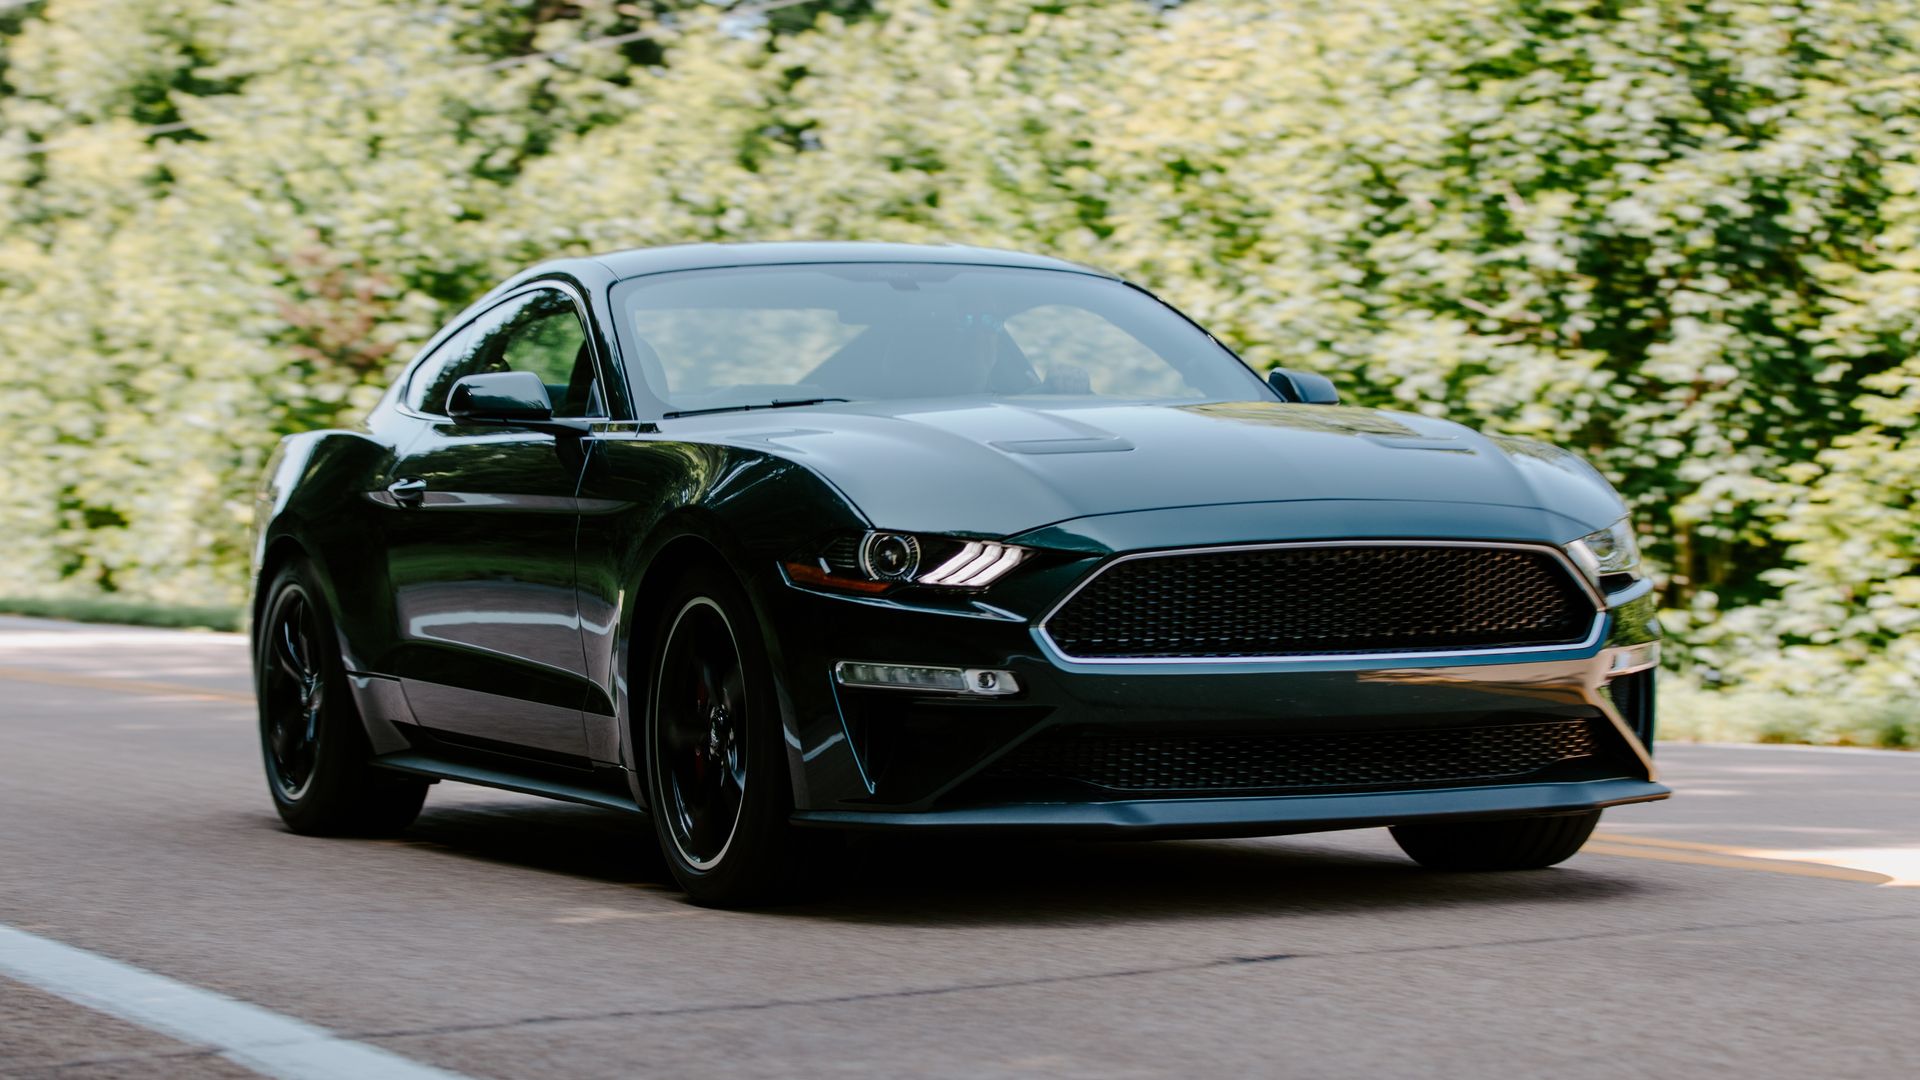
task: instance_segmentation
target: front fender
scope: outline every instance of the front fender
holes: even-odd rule
[[[274,452],[256,496],[252,563],[255,623],[266,598],[262,593],[280,558],[295,551],[309,560],[336,626],[342,658],[350,671],[382,671],[382,656],[393,646],[394,613],[386,558],[380,557],[371,539],[379,534],[372,517],[377,508],[367,496],[393,466],[392,448],[366,433],[346,430],[324,430],[286,437]]]
[[[783,557],[820,536],[868,527],[867,519],[833,485],[807,467],[776,454],[739,447],[679,441],[635,434],[596,438],[578,499],[581,510],[578,573],[581,619],[592,689],[585,710],[590,755],[633,770],[638,798],[637,722],[657,605],[677,568],[690,558],[715,558],[732,571],[754,606],[759,633],[773,668],[790,748],[797,740],[795,712],[785,681],[787,647],[771,614],[785,585],[777,566]],[[796,784],[802,783],[797,756],[791,765]]]

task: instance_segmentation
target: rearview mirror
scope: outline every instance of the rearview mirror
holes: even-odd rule
[[[448,398],[448,415],[457,422],[528,425],[544,423],[553,420],[553,409],[546,387],[537,374],[521,371],[509,371],[465,376],[456,382]]]
[[[1275,368],[1269,374],[1267,380],[1270,386],[1285,402],[1316,404],[1339,404],[1339,395],[1333,383],[1324,376],[1308,372],[1283,368]]]

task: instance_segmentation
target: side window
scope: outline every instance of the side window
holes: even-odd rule
[[[475,328],[471,325],[449,337],[414,370],[405,398],[406,406],[418,412],[437,415],[444,413],[444,405],[448,390],[459,375],[449,373],[457,371],[466,355],[465,346]]]
[[[538,375],[546,385],[557,417],[602,416],[605,408],[587,339],[571,298],[558,290],[543,289],[518,296],[480,316],[418,369],[409,390],[408,405],[426,414],[445,415],[447,398],[455,382],[468,375],[509,371],[528,371]]]

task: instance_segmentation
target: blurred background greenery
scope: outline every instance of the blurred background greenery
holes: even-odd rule
[[[1330,374],[1350,398],[1554,441],[1587,455],[1628,495],[1663,585],[1671,667],[1663,723],[1682,736],[1920,744],[1920,353],[1920,7],[1911,0],[1088,0],[747,0],[0,0],[0,593],[19,607],[224,622],[245,593],[249,492],[280,434],[353,421],[432,329],[505,274],[548,255],[700,240],[831,238],[957,241],[1039,250],[1112,268],[1163,293],[1262,368],[1281,362]]]

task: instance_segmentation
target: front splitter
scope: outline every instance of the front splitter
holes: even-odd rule
[[[790,819],[799,827],[865,830],[928,829],[947,831],[1001,831],[1171,838],[1236,837],[1291,834],[1427,822],[1570,813],[1667,798],[1672,793],[1666,786],[1644,780],[1620,779],[1385,792],[1222,798],[1200,798],[1003,804],[914,812],[851,810],[797,810]]]

